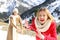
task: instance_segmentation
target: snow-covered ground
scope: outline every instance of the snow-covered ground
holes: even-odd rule
[[[0,30],[0,40],[6,40],[7,35],[7,31],[4,31]]]
[[[35,37],[27,35],[18,34],[18,40],[35,40]],[[5,31],[1,30],[2,26],[0,26],[0,40],[6,40],[7,36],[7,31]]]

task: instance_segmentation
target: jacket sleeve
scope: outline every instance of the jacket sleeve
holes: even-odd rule
[[[50,36],[45,35],[45,40],[57,40],[57,36],[56,27],[56,23],[54,21],[51,25],[50,30]]]
[[[32,25],[29,25],[29,29],[32,30],[34,30],[34,25],[30,24]]]

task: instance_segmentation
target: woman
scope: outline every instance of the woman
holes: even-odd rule
[[[34,18],[33,18],[31,26],[30,24],[29,26],[27,20],[25,25],[26,27],[27,28],[31,30],[34,30],[36,34],[36,40],[57,40],[56,25],[56,24],[53,17],[47,8],[43,8],[39,9],[35,15],[37,16]]]
[[[7,40],[18,40],[18,35],[17,37],[18,33],[15,31],[19,31],[22,32],[22,27],[23,29],[21,17],[18,15],[18,9],[16,7],[13,11],[12,15],[10,15],[9,20],[9,24],[8,33]]]

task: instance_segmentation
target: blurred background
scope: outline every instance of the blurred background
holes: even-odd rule
[[[56,26],[58,35],[58,40],[59,40],[60,36],[59,37],[60,33],[60,0],[0,0],[0,29],[5,30],[5,32],[8,28],[8,23],[10,14],[11,16],[12,11],[14,8],[18,8],[19,12],[19,14],[23,20],[23,24],[24,23],[24,19],[26,19],[30,22],[28,23],[31,23],[31,19],[35,16],[34,14],[36,11],[37,10],[41,7],[47,7],[51,13],[54,17],[55,20],[57,24],[57,28]]]

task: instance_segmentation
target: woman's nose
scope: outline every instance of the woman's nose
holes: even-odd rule
[[[41,16],[42,19],[45,17]]]

